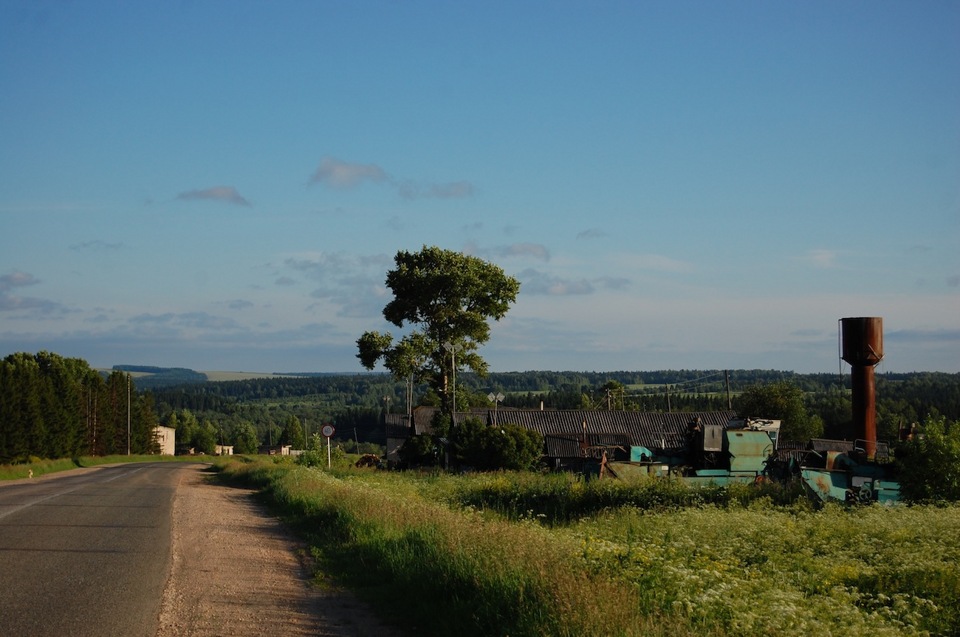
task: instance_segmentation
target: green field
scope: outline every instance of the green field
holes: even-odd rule
[[[454,625],[461,635],[897,635],[957,634],[960,628],[960,507],[878,507],[813,509],[806,501],[775,505],[776,493],[713,489],[702,495],[667,481],[628,484],[612,481],[583,482],[571,476],[499,473],[464,476],[366,471],[344,468],[330,472],[280,463],[234,459],[224,469],[226,478],[260,486],[291,524],[308,538],[323,570],[357,590],[398,626],[416,626],[411,634],[446,635]],[[631,506],[609,506],[609,502],[633,501]]]
[[[290,378],[295,376],[281,374],[253,372],[223,371],[204,371],[199,373],[205,374],[210,382],[220,382],[244,380],[265,379]]]

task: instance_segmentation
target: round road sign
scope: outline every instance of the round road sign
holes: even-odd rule
[[[328,424],[323,426],[321,432],[323,436],[329,438],[334,435],[335,429],[333,426]]]

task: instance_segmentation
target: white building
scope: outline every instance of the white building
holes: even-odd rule
[[[158,444],[160,455],[175,455],[175,429],[170,427],[162,426],[157,425],[154,429],[154,437]]]

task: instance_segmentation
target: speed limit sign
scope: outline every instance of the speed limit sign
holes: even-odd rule
[[[327,424],[322,427],[321,432],[324,437],[329,438],[333,436],[335,432],[335,428],[331,425]]]

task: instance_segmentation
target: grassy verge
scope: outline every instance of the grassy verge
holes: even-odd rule
[[[655,618],[637,614],[637,599],[631,589],[584,571],[577,559],[581,547],[571,538],[558,536],[535,524],[519,524],[486,517],[475,511],[456,510],[418,494],[418,485],[400,480],[366,480],[367,476],[383,477],[371,472],[338,476],[319,470],[280,464],[238,461],[223,469],[228,478],[260,486],[288,521],[308,538],[323,569],[373,604],[390,621],[419,635],[450,635],[452,631],[463,637],[502,635],[649,635],[684,634],[662,630]]]
[[[235,459],[222,468],[225,477],[259,487],[280,512],[309,541],[324,571],[357,591],[394,623],[420,635],[619,635],[905,635],[960,634],[960,507],[828,508],[815,511],[804,504],[776,505],[776,493],[742,493],[737,489],[683,494],[675,484],[582,483],[565,476],[404,474],[339,469],[329,472],[281,463]]]
[[[114,455],[112,456],[86,456],[70,459],[57,459],[53,460],[35,459],[28,463],[0,465],[0,481],[37,477],[46,474],[59,472],[78,468],[120,463],[139,462],[197,461],[197,457],[177,456],[141,455]]]

